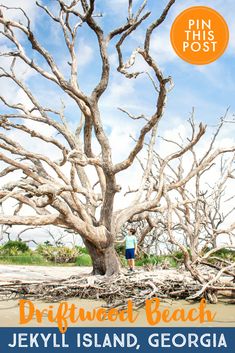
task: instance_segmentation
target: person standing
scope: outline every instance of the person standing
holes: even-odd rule
[[[125,243],[125,256],[128,262],[129,268],[129,270],[133,272],[135,267],[135,257],[137,249],[137,244],[136,231],[134,228],[130,228],[124,239]]]

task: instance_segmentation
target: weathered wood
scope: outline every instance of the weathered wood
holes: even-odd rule
[[[55,281],[49,281],[45,283],[15,282],[5,285],[1,285],[0,290],[0,298],[10,297],[19,298],[25,297],[34,300],[39,300],[55,302],[72,298],[103,300],[107,306],[120,308],[126,305],[128,299],[132,300],[135,307],[138,308],[144,305],[146,299],[157,297],[165,300],[170,299],[198,299],[205,297],[210,301],[214,302],[218,298],[211,294],[218,290],[235,290],[235,286],[231,282],[223,283],[219,281],[219,275],[212,287],[209,282],[207,287],[203,286],[197,282],[186,272],[182,274],[178,274],[173,271],[167,271],[162,276],[159,271],[151,272],[140,271],[133,273],[122,273],[111,277],[97,276],[91,276],[81,277],[73,276],[65,280]]]

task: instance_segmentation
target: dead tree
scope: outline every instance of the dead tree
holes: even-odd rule
[[[169,150],[169,146],[173,146],[174,152],[169,155],[161,156],[154,150],[151,164],[142,195],[148,200],[154,191],[162,190],[161,206],[157,207],[155,212],[146,211],[132,217],[128,222],[137,225],[141,234],[139,240],[141,245],[147,237],[151,237],[154,229],[159,233],[158,242],[160,237],[168,235],[168,240],[179,248],[179,239],[184,252],[193,262],[200,256],[201,252],[217,248],[217,239],[222,234],[225,238],[224,245],[232,245],[235,227],[233,214],[234,210],[233,200],[234,200],[233,186],[234,178],[234,146],[222,148],[216,148],[219,133],[225,125],[227,112],[221,120],[209,141],[204,140],[209,138],[204,136],[205,128],[194,122],[194,111],[189,121],[190,130],[186,142],[179,137],[179,141],[162,138],[165,150]],[[138,193],[138,187],[136,191],[129,189],[125,195]],[[143,160],[139,160],[141,168],[145,171]],[[172,236],[169,237],[169,215],[171,219],[170,232]]]
[[[4,96],[0,97],[7,110],[1,114],[0,159],[4,166],[1,172],[1,177],[7,177],[11,172],[16,174],[14,181],[3,184],[0,192],[1,204],[12,198],[18,202],[18,209],[14,214],[1,215],[0,224],[9,225],[43,226],[52,225],[72,230],[80,234],[92,258],[94,273],[110,275],[119,271],[119,262],[114,249],[115,236],[123,224],[135,214],[154,208],[158,205],[161,192],[150,201],[139,201],[131,204],[123,210],[115,211],[113,206],[116,193],[121,192],[121,186],[117,185],[116,176],[131,166],[144,146],[147,135],[151,135],[152,145],[156,138],[157,125],[163,116],[167,93],[171,84],[171,78],[164,76],[151,54],[150,45],[152,34],[164,21],[175,0],[170,0],[158,18],[154,20],[154,14],[146,10],[147,0],[143,1],[142,5],[134,12],[133,1],[127,1],[128,16],[125,23],[106,34],[99,24],[95,0],[74,0],[69,3],[62,0],[57,0],[58,13],[54,13],[51,9],[37,2],[40,11],[44,11],[50,21],[61,29],[61,40],[65,41],[70,60],[68,64],[70,68],[70,76],[66,78],[52,54],[45,49],[35,33],[30,19],[22,8],[18,9],[24,19],[19,21],[12,19],[10,15],[11,9],[6,6],[1,6],[0,22],[1,26],[1,34],[10,44],[10,50],[1,52],[1,56],[9,58],[8,68],[1,67],[0,77],[11,81],[24,93],[30,104],[23,104],[20,100],[12,103]],[[140,56],[152,74],[147,74],[153,84],[153,88],[156,92],[156,103],[151,116],[147,117],[141,115],[143,122],[135,144],[125,159],[114,163],[108,134],[105,129],[100,110],[100,100],[109,85],[110,71],[110,59],[108,53],[109,45],[116,40],[115,44],[118,60],[117,71],[128,79],[141,78],[142,72],[131,72],[136,56]],[[58,110],[42,105],[36,92],[18,75],[17,65],[21,61],[42,78],[45,82],[58,87],[73,101],[81,117],[74,132],[70,129],[66,117],[64,105]],[[78,33],[86,27],[96,36],[101,64],[101,76],[89,95],[82,91],[78,80],[79,70],[79,56],[76,50]],[[58,159],[52,159],[46,152],[38,153],[24,147],[22,142],[11,138],[10,131],[17,131],[32,138],[32,147],[37,140],[56,148]],[[132,52],[126,62],[123,56],[123,46],[130,35],[147,20],[153,18],[146,30],[143,44]],[[95,185],[92,184],[87,168],[93,168],[97,178]],[[49,136],[43,133],[46,126],[53,128],[53,133]],[[28,122],[40,123],[40,129],[34,129]],[[99,147],[99,151],[93,149],[94,139]],[[143,180],[143,184],[149,169],[149,160]],[[120,114],[127,113],[130,117],[136,118],[124,110]],[[28,215],[21,211],[27,209]],[[141,195],[142,185],[138,191]],[[27,41],[27,51],[24,45]]]
[[[225,272],[235,278],[235,273],[226,269],[235,266],[228,261],[217,258],[221,265],[215,266],[206,261],[219,250],[225,248],[234,249],[234,232],[235,228],[234,217],[233,193],[234,187],[234,164],[235,158],[234,147],[220,148],[216,148],[217,138],[224,124],[225,118],[221,119],[219,124],[209,143],[203,150],[199,146],[192,143],[196,135],[197,125],[192,117],[189,121],[191,128],[191,137],[188,142],[188,148],[185,148],[181,142],[168,140],[165,142],[173,144],[178,148],[178,152],[173,153],[168,157],[162,158],[156,153],[154,163],[157,172],[155,180],[159,180],[161,176],[161,166],[167,162],[165,172],[162,205],[165,199],[166,212],[161,215],[165,218],[166,232],[168,236],[168,241],[177,247],[183,254],[185,267],[191,272],[192,276],[205,286],[205,290],[209,287],[206,285],[208,278],[200,270],[200,264],[207,265],[219,270],[221,275]],[[217,239],[222,234],[223,238],[218,245]],[[152,173],[152,179],[154,180],[154,173]]]
[[[197,150],[197,146],[190,148],[189,152],[191,155],[191,170],[197,170],[193,177],[187,180],[181,187],[177,188],[175,195],[167,195],[166,200],[168,207],[168,214],[171,214],[173,226],[170,231],[181,234],[184,240],[185,246],[190,254],[192,262],[196,262],[202,256],[213,249],[215,253],[219,245],[218,246],[217,240],[220,235],[223,235],[224,239],[221,246],[233,246],[232,238],[234,234],[235,225],[233,216],[234,208],[232,201],[234,197],[233,192],[233,168],[235,157],[233,148],[230,153],[222,153],[218,155],[215,150],[218,135],[224,124],[224,117],[217,128],[204,152],[199,154]],[[189,167],[181,157],[174,171],[174,179],[180,181],[184,179],[185,169]],[[190,118],[190,122],[192,133],[192,138],[196,127],[194,120]],[[211,155],[209,163],[204,164],[205,160]],[[172,204],[176,199],[178,203],[173,209]]]

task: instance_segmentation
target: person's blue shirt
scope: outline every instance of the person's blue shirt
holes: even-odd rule
[[[135,235],[130,235],[128,233],[125,237],[125,243],[126,249],[134,249],[137,243],[137,239]]]

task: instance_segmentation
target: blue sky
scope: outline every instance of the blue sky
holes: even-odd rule
[[[160,127],[164,131],[169,125],[171,126],[187,119],[192,108],[195,107],[197,119],[213,125],[229,106],[231,114],[235,111],[234,100],[235,83],[233,79],[235,64],[235,28],[232,15],[235,9],[234,1],[209,0],[205,1],[191,0],[177,0],[167,19],[158,31],[154,34],[151,46],[153,55],[165,74],[172,76],[175,84],[173,91],[169,95],[166,113]],[[174,19],[183,9],[197,5],[204,5],[213,7],[223,15],[230,28],[230,41],[228,49],[222,57],[210,65],[198,66],[191,65],[183,61],[175,55],[169,40],[170,27]],[[142,76],[136,80],[125,80],[116,70],[116,54],[113,41],[109,50],[112,66],[109,89],[101,100],[101,108],[106,127],[110,132],[116,119],[119,125],[120,119],[128,123],[127,119],[117,110],[117,106],[121,105],[136,114],[143,113],[149,114],[153,111],[156,97],[149,80]],[[55,24],[28,0],[8,0],[4,3],[24,6],[33,18],[32,24],[38,37],[45,47],[51,51],[61,69],[65,74],[69,74],[69,57],[62,38],[59,26]],[[95,36],[85,25],[79,32],[77,47],[79,66],[79,78],[82,89],[89,94],[100,76],[100,62],[97,53],[97,45]],[[99,21],[107,33],[112,28],[125,22],[126,18],[127,0],[110,1],[106,0],[97,0],[97,12],[102,12],[103,16]],[[28,83],[42,101],[56,105],[60,104],[59,97],[61,93],[55,86],[35,76],[28,75]],[[127,59],[132,50],[143,43],[144,31],[148,22],[129,38],[123,49],[124,55]],[[148,8],[152,13],[150,20],[158,16],[167,1],[148,0]],[[77,121],[77,113],[74,108],[74,104],[66,98],[68,120]],[[57,6],[54,0],[40,2],[55,10]],[[37,55],[33,57],[45,66],[45,64]],[[137,66],[142,68],[142,63],[137,60]],[[141,2],[137,0],[133,2],[137,5]],[[27,53],[32,55],[29,47]]]
[[[151,45],[151,53],[166,76],[172,76],[175,84],[174,89],[168,94],[168,102],[165,114],[159,126],[158,135],[177,138],[179,133],[187,138],[186,122],[194,106],[197,121],[201,121],[209,126],[215,126],[230,105],[230,118],[235,111],[234,100],[235,84],[234,80],[235,52],[235,25],[233,19],[235,4],[233,0],[224,1],[220,0],[177,0],[166,20],[153,35]],[[135,80],[128,80],[116,71],[117,63],[117,57],[114,40],[111,44],[109,50],[111,69],[109,88],[100,101],[100,107],[105,128],[109,136],[113,150],[114,163],[120,161],[127,157],[128,152],[133,142],[129,135],[136,137],[143,122],[131,120],[116,108],[121,107],[133,114],[142,114],[151,115],[156,105],[156,94],[147,75],[141,75]],[[184,9],[196,5],[202,5],[211,6],[222,14],[229,25],[230,33],[230,42],[225,54],[214,63],[203,66],[190,65],[177,57],[172,48],[170,41],[170,28],[176,16]],[[67,79],[69,76],[69,55],[64,43],[60,26],[52,21],[43,11],[38,8],[32,0],[3,0],[10,6],[22,6],[27,12],[32,20],[32,27],[43,46],[51,52],[61,70]],[[79,83],[82,88],[88,95],[97,83],[101,73],[98,49],[96,37],[87,26],[82,26],[78,32],[78,38],[76,49],[78,55]],[[66,117],[72,128],[76,128],[81,114],[75,103],[53,84],[41,78],[32,71],[27,71],[22,63],[17,62],[18,72],[25,80],[42,104],[57,109],[61,108],[61,98],[66,104]],[[127,15],[127,0],[97,0],[96,13],[103,12],[103,17],[97,19],[106,33],[125,22]],[[149,0],[147,10],[151,10],[151,16],[147,22],[129,37],[123,48],[124,60],[128,59],[134,49],[143,44],[146,27],[152,20],[158,17],[166,4],[166,0]],[[0,90],[15,102],[27,102],[25,96],[14,86],[10,83],[5,81],[1,86]],[[226,126],[221,135],[221,144],[234,142],[235,128],[235,123]],[[48,70],[47,64],[37,55],[33,54],[27,39],[23,36],[18,37],[26,48],[27,54]],[[56,0],[47,1],[41,0],[43,4],[48,6],[55,14],[58,9]],[[136,68],[140,70],[147,70],[139,57],[136,61]],[[9,47],[9,43],[1,37],[0,42],[3,50]],[[167,153],[166,147],[158,140],[157,145],[161,152]],[[13,10],[12,15],[15,19],[19,19],[19,12]],[[1,65],[7,66],[7,59],[0,58]],[[140,4],[140,0],[132,1],[136,7]],[[208,127],[208,139],[212,133]],[[32,143],[24,138],[24,143]],[[123,179],[128,178],[124,172]],[[38,146],[39,152],[42,147]]]
[[[218,0],[197,1],[193,0],[187,1],[177,0],[166,21],[153,36],[152,49],[153,55],[166,75],[172,75],[175,85],[174,90],[169,94],[166,114],[160,126],[164,130],[181,120],[186,121],[193,106],[196,108],[196,116],[198,120],[214,125],[229,105],[231,114],[235,111],[234,100],[235,84],[234,79],[235,59],[235,40],[234,35],[235,31],[232,14],[235,10],[235,1],[227,0],[226,2]],[[226,52],[222,57],[212,64],[203,66],[194,66],[183,61],[174,54],[169,38],[170,27],[174,19],[183,9],[197,5],[204,5],[213,7],[223,15],[230,28],[230,42]],[[116,109],[119,104],[129,109],[134,113],[138,114],[143,112],[149,114],[151,113],[155,103],[155,94],[147,78],[141,77],[135,81],[129,82],[116,72],[115,65],[113,65],[109,89],[103,98],[101,107],[107,128],[112,127],[113,121],[110,116],[118,120],[123,119],[127,124],[126,118]],[[100,75],[100,66],[97,54],[97,45],[95,36],[86,28],[81,31],[78,45],[81,55],[80,76],[81,86],[86,92],[90,92]],[[101,1],[97,2],[97,12],[103,12],[104,16],[100,21],[107,33],[111,28],[124,22],[126,18],[126,1],[122,0],[110,1]],[[142,44],[145,25],[129,39],[124,47],[124,55],[128,58],[133,49]],[[61,42],[59,38],[60,32],[56,31],[53,36],[55,40],[48,39],[48,48],[53,43],[54,52],[59,62],[63,61]],[[166,2],[153,0],[149,2],[148,8],[152,13],[152,19],[159,14]],[[116,54],[113,44],[110,48],[111,61],[116,65]],[[52,30],[50,22],[44,27],[46,19],[42,16],[42,25],[35,28],[45,27],[45,32]],[[50,37],[44,36],[43,41]],[[136,0],[136,4],[141,2]]]
[[[152,55],[166,76],[171,75],[176,87],[168,94],[168,102],[165,113],[159,127],[159,135],[168,135],[171,131],[173,135],[182,130],[194,106],[197,121],[201,121],[210,126],[215,126],[230,105],[229,113],[231,118],[235,110],[234,96],[235,88],[234,76],[235,60],[235,26],[233,15],[235,8],[234,0],[206,0],[177,0],[166,20],[153,35],[151,45],[151,51]],[[129,135],[138,136],[138,131],[143,122],[131,120],[116,108],[121,107],[133,114],[141,114],[152,115],[156,104],[156,94],[147,75],[141,75],[135,80],[128,80],[116,71],[117,63],[115,40],[110,43],[109,51],[111,67],[109,87],[99,103],[105,128],[110,138],[114,153],[114,162],[123,159],[132,143]],[[175,54],[170,42],[170,28],[176,16],[184,9],[196,5],[203,5],[210,6],[221,13],[227,22],[230,30],[230,42],[225,54],[215,62],[208,65],[200,66],[190,65],[182,60]],[[69,75],[69,54],[64,42],[60,25],[54,22],[31,0],[2,0],[10,6],[22,6],[27,12],[32,21],[32,27],[43,46],[51,52],[58,66],[67,79]],[[88,95],[97,83],[101,73],[101,68],[96,37],[87,26],[83,26],[79,28],[76,49],[78,57],[79,84]],[[66,105],[66,118],[75,129],[81,114],[76,104],[55,85],[41,78],[32,71],[27,71],[23,63],[18,61],[17,66],[18,72],[26,81],[41,103],[56,109],[60,108],[62,98]],[[128,0],[96,0],[96,13],[102,12],[103,16],[97,20],[107,33],[114,28],[126,22]],[[144,37],[146,28],[151,21],[159,16],[167,1],[149,0],[146,10],[152,11],[150,18],[130,36],[123,47],[123,56],[126,61],[136,47],[143,46]],[[19,89],[5,80],[2,84],[2,89],[15,103],[27,100]],[[21,35],[20,40],[25,47],[28,55],[48,70],[46,62],[37,54],[33,53],[27,39]],[[223,138],[234,139],[235,129],[233,123],[223,130]],[[58,5],[55,0],[40,0],[43,4],[48,6],[52,12],[57,13]],[[148,69],[138,56],[134,69],[144,70]],[[1,50],[12,49],[8,41],[0,37]],[[7,58],[0,58],[1,65],[7,67],[9,62]],[[10,13],[15,19],[19,19],[20,13],[14,10]],[[142,1],[136,0],[132,2],[135,10]],[[122,146],[118,143],[123,140]]]

